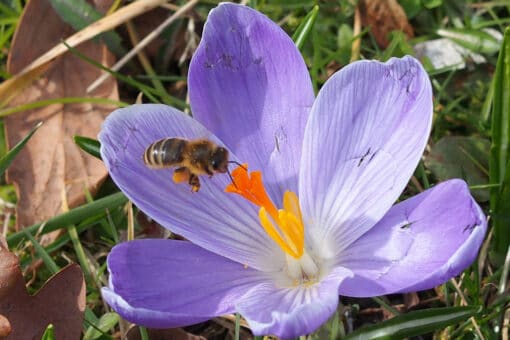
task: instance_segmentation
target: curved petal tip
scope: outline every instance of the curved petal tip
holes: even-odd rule
[[[344,281],[339,291],[343,295],[361,297],[375,296],[400,292],[408,292],[428,289],[438,285],[461,273],[475,260],[488,228],[486,218],[482,210],[471,196],[467,184],[461,180],[451,180],[442,183],[393,207],[372,229],[343,252],[342,265],[353,270],[355,276]]]

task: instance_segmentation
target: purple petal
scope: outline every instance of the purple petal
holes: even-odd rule
[[[309,226],[309,232],[319,244],[339,252],[370,229],[388,210],[402,192],[416,167],[425,146],[430,131],[432,115],[432,95],[430,82],[426,73],[418,61],[410,57],[392,59],[386,63],[371,61],[356,62],[346,67],[329,79],[321,90],[312,110],[305,132],[303,156],[301,161],[300,186],[300,196],[304,218]]]
[[[110,274],[110,286],[102,290],[103,297],[110,306],[125,319],[144,326],[158,328],[178,327],[196,323],[221,315],[234,312],[234,305],[242,295],[261,281],[261,275],[254,270],[200,248],[189,242],[157,239],[144,239],[119,244],[112,249],[107,261]]]
[[[338,303],[338,287],[342,280],[353,274],[344,268],[338,267],[320,282],[306,286],[302,285],[290,288],[277,288],[273,282],[262,282],[250,290],[236,306],[237,311],[246,319],[254,335],[264,335],[273,334],[283,338],[293,338],[313,332],[327,320],[336,310]]]
[[[112,178],[122,191],[142,210],[162,225],[183,236],[198,245],[211,251],[252,267],[268,270],[280,267],[284,257],[281,251],[262,229],[258,220],[258,213],[255,206],[238,196],[224,192],[224,188],[231,181],[226,174],[217,174],[211,178],[201,176],[201,190],[196,193],[191,192],[189,185],[184,183],[177,184],[172,181],[172,169],[157,170],[148,168],[143,161],[143,153],[150,144],[165,137],[180,137],[188,139],[207,138],[221,144],[219,140],[192,118],[168,106],[144,104],[117,110],[108,116],[102,128],[99,138],[101,142],[101,154]]]
[[[380,222],[341,253],[340,264],[353,271],[355,276],[344,281],[340,288],[340,295],[363,297],[428,289],[438,285],[459,274],[475,260],[486,231],[486,219],[482,211],[471,196],[466,184],[460,180],[450,180],[434,187],[393,207]]]
[[[282,29],[264,15],[246,6],[224,3],[211,11],[205,25],[201,42],[191,61],[188,79],[190,100],[194,117],[215,134],[237,155],[242,162],[247,162],[252,170],[263,170],[269,194],[275,202],[280,201],[284,190],[291,190],[297,193],[297,177],[305,123],[314,100],[313,90],[306,66],[299,52],[290,38]]]

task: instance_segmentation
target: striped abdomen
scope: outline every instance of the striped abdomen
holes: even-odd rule
[[[143,158],[144,162],[148,167],[155,168],[165,168],[179,165],[184,160],[183,155],[184,150],[188,142],[187,140],[176,138],[164,138],[166,139],[159,140],[148,146],[144,153]]]

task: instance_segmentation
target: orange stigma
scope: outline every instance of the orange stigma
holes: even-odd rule
[[[262,173],[259,171],[248,172],[248,165],[244,164],[237,167],[232,173],[233,184],[231,183],[225,188],[225,192],[238,194],[252,203],[260,207],[259,214],[260,224],[269,236],[284,252],[297,259],[302,257],[304,250],[304,226],[298,198],[294,192],[286,191],[283,198],[283,209],[278,209],[271,200],[267,194],[262,181]]]

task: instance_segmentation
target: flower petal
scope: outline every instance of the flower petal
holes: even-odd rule
[[[314,93],[306,66],[297,48],[287,34],[266,16],[248,7],[229,3],[225,3],[212,10],[205,25],[201,42],[191,61],[188,78],[190,102],[194,117],[215,134],[244,162],[248,163],[252,170],[263,170],[269,196],[275,201],[280,201],[285,190],[297,191],[298,168],[302,145],[304,127],[314,99]]]
[[[414,170],[424,149],[430,131],[432,115],[432,95],[430,82],[426,73],[418,61],[410,57],[392,59],[386,63],[371,61],[356,62],[346,67],[329,79],[321,90],[313,107],[305,132],[300,178],[300,197],[303,213],[310,235],[319,243],[337,253],[365,233],[385,214],[404,189]]]
[[[240,197],[223,192],[230,180],[226,174],[218,174],[209,179],[206,175],[201,177],[201,190],[196,193],[191,192],[189,185],[184,183],[177,184],[172,181],[172,169],[150,169],[143,163],[143,152],[152,143],[165,137],[177,137],[189,139],[206,138],[220,144],[222,143],[199,123],[183,113],[165,105],[132,105],[132,106],[114,111],[106,120],[99,136],[102,157],[113,180],[138,207],[162,225],[181,235],[200,246],[218,254],[252,267],[267,270],[280,267],[284,260],[282,252],[264,232],[260,226],[256,207]]]
[[[221,315],[234,312],[234,305],[242,295],[261,280],[261,275],[254,270],[198,247],[189,242],[157,239],[144,239],[119,244],[112,249],[107,261],[110,274],[110,286],[102,290],[103,297],[110,306],[125,319],[144,326],[158,328],[178,327],[196,323]]]
[[[272,281],[262,282],[250,290],[236,305],[236,309],[247,321],[254,335],[264,335],[273,334],[283,338],[293,338],[310,333],[323,324],[335,311],[339,301],[338,292],[338,287],[341,281],[353,274],[348,270],[340,267],[335,269],[325,278],[318,283],[308,286],[301,285],[293,288],[277,288]]]
[[[437,185],[430,189],[393,207],[376,226],[342,252],[340,260],[341,265],[353,270],[355,276],[344,281],[340,288],[340,295],[360,297],[374,296],[399,292],[407,292],[427,289],[438,285],[459,274],[475,260],[486,231],[487,223],[483,212],[471,196],[467,186],[462,180],[451,180]]]

